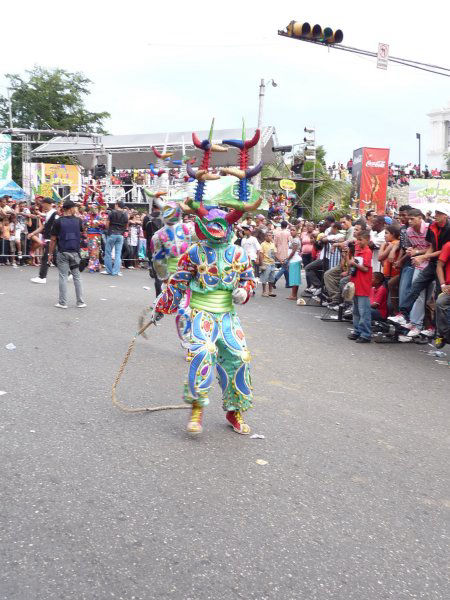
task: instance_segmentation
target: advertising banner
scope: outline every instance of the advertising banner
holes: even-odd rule
[[[51,186],[69,186],[72,194],[77,194],[81,192],[81,179],[80,170],[77,165],[53,164],[49,164],[43,163],[44,171],[44,183]]]
[[[351,208],[353,213],[359,213],[359,204],[361,180],[362,164],[363,152],[363,148],[353,151],[352,181],[351,186]]]
[[[285,191],[291,191],[295,190],[296,186],[295,182],[289,179],[281,179],[279,183],[280,188]]]
[[[409,186],[409,195],[408,202],[411,206],[420,210],[425,214],[428,211],[434,212],[438,204],[450,204],[450,180],[446,179],[411,179]]]
[[[361,180],[359,193],[360,203],[360,211],[364,212],[370,209],[375,210],[377,214],[384,214],[386,208],[386,204],[388,177],[389,153],[389,149],[363,147],[362,150],[362,161]]]
[[[75,195],[81,193],[81,175],[79,166],[73,165],[42,163],[24,163],[23,168],[24,189],[32,194],[38,194],[48,197],[52,197],[54,189],[64,186],[70,187],[70,194]]]
[[[7,183],[12,180],[12,153],[10,139],[10,135],[0,134],[0,187],[2,187]]]

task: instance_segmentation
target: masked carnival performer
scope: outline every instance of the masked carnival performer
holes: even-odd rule
[[[253,203],[231,198],[221,204],[233,210],[226,212],[215,206],[207,206],[202,202],[205,182],[218,176],[208,172],[210,152],[216,149],[217,145],[211,143],[212,132],[210,138],[202,142],[193,134],[194,144],[204,151],[204,160],[196,173],[188,166],[188,173],[198,180],[195,199],[188,199],[182,208],[196,215],[195,228],[198,239],[179,260],[176,272],[170,277],[166,288],[155,306],[155,313],[175,314],[186,293],[190,293],[191,328],[188,354],[189,368],[184,388],[184,400],[193,406],[187,428],[190,433],[201,433],[203,410],[209,403],[208,396],[216,369],[219,383],[222,389],[223,407],[226,412],[226,419],[236,433],[250,434],[250,427],[244,422],[243,413],[252,406],[252,390],[249,366],[250,355],[239,319],[234,308],[234,304],[245,304],[249,299],[256,285],[250,261],[244,249],[232,243],[232,225],[240,219],[245,212],[256,209],[261,202],[262,198]],[[257,171],[248,168],[248,175],[253,176]]]
[[[151,247],[152,261],[156,277],[163,282],[167,282],[170,276],[176,272],[179,259],[184,254],[191,244],[191,228],[181,220],[182,211],[179,203],[172,201],[168,201],[163,204],[157,203],[161,209],[164,226],[155,233],[151,240]],[[176,321],[177,331],[184,349],[188,347],[188,338],[190,331],[189,306],[189,296],[187,295],[183,300],[178,307]]]

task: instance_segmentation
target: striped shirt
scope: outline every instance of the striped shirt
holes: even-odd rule
[[[430,245],[428,241],[426,241],[426,235],[428,230],[429,224],[422,220],[420,228],[420,232],[416,232],[416,230],[412,227],[407,227],[406,234],[405,247],[411,247],[420,250],[426,250]],[[415,269],[423,270],[429,263],[429,261],[422,261],[419,266],[415,265]]]

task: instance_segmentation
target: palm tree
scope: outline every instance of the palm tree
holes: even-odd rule
[[[302,177],[315,180],[314,185],[312,181],[302,182],[298,182],[296,186],[296,191],[299,198],[298,203],[306,209],[306,216],[314,220],[319,220],[328,214],[327,208],[330,202],[334,200],[335,209],[331,212],[335,217],[348,212],[350,201],[350,195],[351,185],[345,181],[332,179],[327,171],[324,158],[326,154],[325,149],[321,146],[316,147],[316,157],[315,161],[305,161],[302,170]]]

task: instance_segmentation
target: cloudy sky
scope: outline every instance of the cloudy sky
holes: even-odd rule
[[[22,2],[10,3],[2,9],[3,24],[2,31],[3,53],[0,86],[5,86],[4,72],[22,72],[35,64],[81,71],[93,81],[92,93],[87,102],[90,110],[107,110],[112,114],[106,128],[114,134],[159,132],[207,128],[213,115],[218,128],[239,128],[242,116],[250,127],[257,123],[259,79],[274,79],[279,86],[267,88],[263,123],[276,126],[280,143],[291,144],[302,140],[304,125],[315,125],[317,141],[325,146],[328,160],[346,161],[354,149],[363,146],[390,147],[393,162],[403,163],[417,160],[416,132],[421,132],[425,151],[429,137],[427,111],[447,105],[450,98],[450,78],[390,64],[387,72],[377,69],[375,60],[276,36],[278,29],[284,29],[291,20],[306,21],[344,30],[344,44],[376,51],[379,42],[389,43],[391,55],[449,67],[450,55],[446,26],[450,21],[449,3],[442,0],[431,0],[427,2],[382,0],[362,3],[351,0],[339,3],[326,0],[306,3],[283,0],[273,2],[252,0],[143,2],[135,0],[119,3],[80,0],[72,3],[41,1],[25,8]]]

